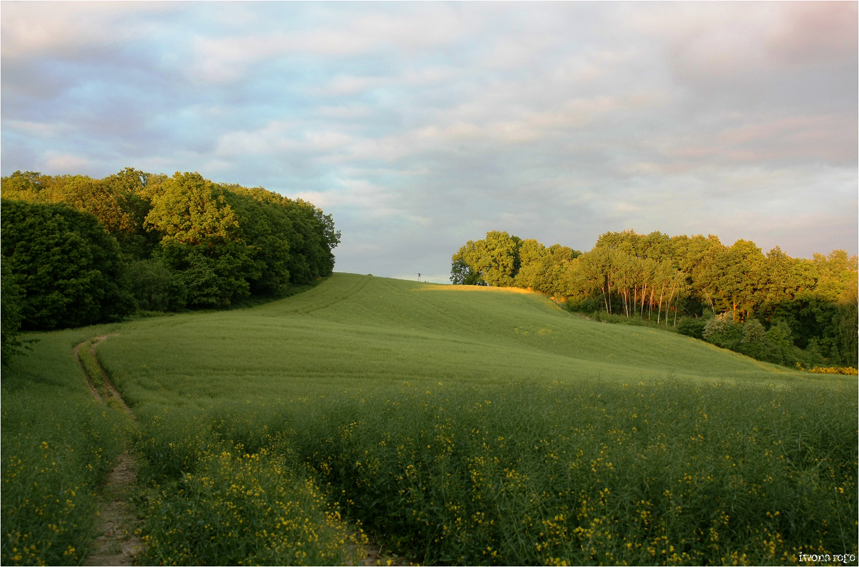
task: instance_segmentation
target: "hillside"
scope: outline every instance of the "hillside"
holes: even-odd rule
[[[133,561],[144,564],[358,564],[368,535],[383,550],[422,564],[796,564],[805,553],[856,553],[856,382],[854,377],[812,375],[760,363],[691,338],[654,329],[596,323],[574,316],[543,296],[516,289],[447,286],[337,273],[306,292],[252,308],[172,315],[35,335],[34,353],[16,358],[3,374],[3,564],[82,564],[116,543],[97,544],[99,520],[115,500],[103,482],[114,461],[137,462],[137,480],[121,489],[139,521],[143,546]],[[93,398],[72,347],[104,335],[95,352],[108,375],[132,410],[133,419]]]
[[[667,376],[716,379],[763,380],[798,374],[754,361],[689,338],[655,330],[594,323],[571,315],[543,296],[518,290],[447,286],[349,274],[336,274],[309,292],[251,309],[156,318],[123,325],[120,332],[100,346],[100,358],[132,405],[166,400],[176,394],[194,399],[233,398],[238,387],[242,395],[305,395],[332,389],[368,388],[384,382],[417,380],[490,382],[567,381],[585,378],[629,381],[663,379]]]

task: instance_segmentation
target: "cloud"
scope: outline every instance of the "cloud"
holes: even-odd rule
[[[47,2],[31,3],[5,2],[3,6],[2,31],[2,56],[4,65],[43,57],[66,59],[78,58],[95,48],[117,47],[136,39],[145,38],[156,29],[157,24],[146,17],[163,15],[180,9],[172,3],[150,2]]]
[[[464,34],[465,28],[453,9],[443,5],[424,5],[419,8],[420,15],[391,13],[381,10],[349,18],[350,10],[327,11],[323,16],[324,25],[307,29],[294,29],[287,32],[261,30],[224,37],[212,34],[200,34],[194,39],[193,56],[196,62],[192,67],[195,77],[200,81],[219,84],[239,81],[257,64],[273,58],[311,56],[323,58],[354,58],[373,52],[392,49],[408,53],[451,43]],[[361,87],[346,77],[333,87],[338,94],[348,94]],[[275,21],[290,15],[293,7],[283,5]]]
[[[57,154],[50,151],[44,158],[44,162],[48,171],[73,171],[78,172],[87,171],[92,165],[92,161],[84,157],[72,154]]]
[[[696,133],[663,138],[653,144],[664,157],[680,158],[681,162],[670,164],[666,167],[684,169],[692,167],[718,163],[726,164],[779,163],[802,161],[817,163],[844,164],[855,163],[858,147],[855,129],[844,127],[845,116],[837,114],[811,115],[782,115],[775,117],[745,117],[738,121],[726,121],[720,128]]]
[[[331,118],[339,120],[354,120],[367,118],[374,114],[374,109],[367,105],[351,104],[345,105],[323,106],[315,109],[314,113],[319,116],[325,118]]]
[[[42,138],[49,137],[54,137],[68,131],[72,130],[68,125],[34,121],[20,120],[13,120],[4,122],[4,126],[10,130],[20,132],[25,134]]]
[[[796,67],[802,65],[829,65],[847,62],[852,63],[856,61],[857,53],[857,28],[856,23],[859,18],[859,11],[855,2],[835,2],[821,3],[816,5],[798,2],[781,5],[783,11],[780,18],[776,19],[766,35],[764,41],[767,53],[771,61],[786,67]]]

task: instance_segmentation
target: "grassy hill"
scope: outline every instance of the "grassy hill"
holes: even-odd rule
[[[150,564],[337,564],[352,560],[347,542],[361,538],[360,525],[380,544],[415,562],[441,564],[797,564],[807,554],[857,553],[857,383],[854,377],[813,375],[761,363],[688,337],[647,328],[595,323],[569,314],[543,296],[518,290],[438,285],[337,273],[306,292],[252,308],[145,318],[124,323],[42,334],[31,356],[17,359],[3,372],[3,564],[81,563],[92,535],[93,489],[126,440],[141,461],[138,505],[147,551],[138,561]],[[75,344],[106,333],[97,356],[138,419],[133,426],[118,411],[95,403],[70,352]]]
[[[685,337],[649,329],[593,323],[570,315],[545,297],[520,290],[439,285],[349,274],[336,274],[315,288],[299,295],[251,309],[155,318],[126,325],[100,347],[101,360],[133,406],[156,401],[167,403],[177,394],[186,400],[235,399],[236,395],[307,395],[324,391],[374,387],[382,383],[422,380],[486,383],[573,381],[586,378],[626,381],[662,379],[669,375],[679,378],[734,380],[761,380],[800,375]]]

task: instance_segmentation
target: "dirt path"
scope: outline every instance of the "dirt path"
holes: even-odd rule
[[[86,341],[77,345],[73,349],[73,354],[79,365],[84,374],[85,379],[88,386],[90,390],[93,395],[98,401],[103,402],[103,400],[98,392],[94,386],[80,358],[79,353],[79,349],[85,345]],[[105,338],[106,337],[99,337],[99,342]]]
[[[136,462],[133,454],[126,450],[118,458],[104,485],[100,490],[103,503],[98,513],[100,521],[99,528],[100,535],[95,539],[93,552],[84,560],[83,565],[96,566],[105,565],[129,566],[134,564],[134,559],[143,549],[143,544],[137,534],[140,523],[134,515],[129,503],[136,481]],[[122,408],[131,419],[137,420],[97,360],[95,347],[111,335],[105,335],[94,338],[89,350],[95,363],[90,365],[90,371],[98,372],[100,376],[91,376],[80,356],[80,350],[89,340],[74,347],[73,352],[83,372],[90,390],[95,398],[102,403],[108,402]],[[385,565],[409,565],[403,558],[382,553],[382,548],[365,539],[362,544],[348,543],[348,555],[357,558],[356,565],[368,566]]]
[[[137,534],[138,522],[133,513],[129,502],[136,479],[136,462],[134,456],[126,450],[118,458],[101,491],[104,503],[99,513],[101,535],[95,539],[93,553],[84,561],[84,565],[133,565],[135,555],[142,550],[142,543]],[[89,387],[94,396],[101,402],[105,403],[105,397],[112,398],[133,421],[135,418],[104,370],[97,362],[95,355],[96,346],[110,335],[98,336],[90,348],[90,353],[96,362],[95,369],[91,365],[91,370],[101,372],[99,377],[91,377],[80,358],[80,349],[86,342],[77,345],[73,350],[74,355],[84,372]],[[103,387],[97,389],[92,382],[94,378],[99,382],[103,383]]]
[[[396,556],[388,552],[383,552],[382,548],[374,542],[369,539],[366,534],[358,530],[350,530],[350,541],[346,545],[348,561],[345,565],[354,566],[397,566],[414,565],[403,557]]]
[[[131,510],[129,503],[130,493],[136,479],[136,464],[132,455],[126,451],[120,455],[114,468],[108,477],[103,493],[106,502],[99,513],[101,535],[95,540],[92,554],[84,561],[83,565],[106,565],[129,566],[134,564],[134,557],[144,548],[137,534],[138,522]]]

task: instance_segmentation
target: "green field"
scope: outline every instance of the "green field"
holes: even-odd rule
[[[793,373],[684,337],[649,329],[596,324],[570,315],[547,298],[519,290],[437,285],[338,273],[317,288],[294,297],[249,310],[175,316],[134,322],[100,346],[101,359],[132,405],[194,403],[251,396],[297,396],[361,388],[374,388],[416,380],[485,384],[567,381],[598,377],[614,381],[654,380],[666,377],[756,381],[799,377]]]
[[[139,506],[149,547],[143,563],[346,563],[349,525],[361,524],[374,540],[408,560],[425,563],[568,564],[798,563],[802,553],[857,554],[857,383],[855,377],[812,375],[765,364],[684,336],[653,329],[596,323],[571,315],[545,297],[519,290],[438,285],[337,273],[307,292],[253,308],[146,318],[115,325],[44,334],[33,355],[16,360],[3,374],[3,563],[66,562],[61,554],[21,556],[25,533],[15,525],[35,505],[9,476],[19,452],[35,464],[42,436],[70,436],[38,425],[32,415],[66,397],[78,405],[52,420],[90,429],[74,417],[94,410],[71,354],[72,345],[101,334],[113,333],[97,347],[99,359],[140,422],[128,437],[142,462]],[[59,542],[72,564],[86,544]],[[121,417],[108,412],[101,427],[125,430]]]

